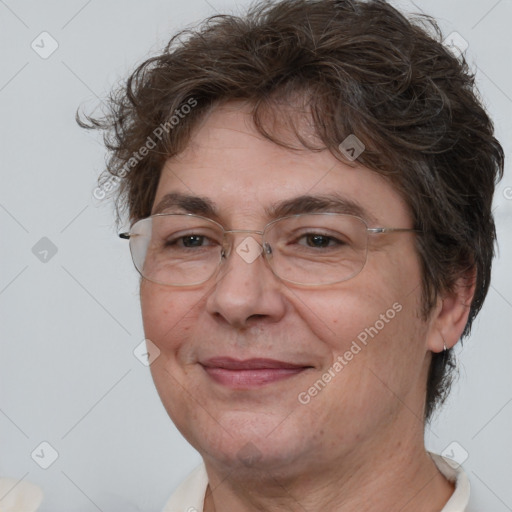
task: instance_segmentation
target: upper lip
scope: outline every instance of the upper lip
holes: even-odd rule
[[[242,360],[235,359],[230,357],[216,357],[207,360],[201,363],[204,367],[219,368],[230,370],[240,370],[263,369],[293,369],[310,367],[310,365],[298,364],[272,359],[262,358],[257,358]]]

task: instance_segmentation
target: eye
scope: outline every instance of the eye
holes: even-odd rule
[[[308,247],[322,249],[320,248],[333,247],[338,247],[345,244],[335,237],[319,233],[308,233],[301,236],[296,240],[299,245],[305,245]]]
[[[203,243],[207,240],[205,236],[199,235],[190,235],[179,238],[181,239],[178,240],[181,241],[184,247],[198,247],[203,246]]]
[[[204,235],[196,234],[188,234],[177,237],[177,236],[167,238],[165,242],[165,247],[184,248],[195,248],[210,247],[217,244],[215,241]]]
[[[306,242],[308,246],[318,248],[328,247],[333,241],[332,237],[327,236],[319,234],[309,234],[304,237]]]

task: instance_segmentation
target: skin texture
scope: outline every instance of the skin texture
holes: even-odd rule
[[[309,288],[292,285],[275,277],[261,256],[249,265],[234,250],[214,277],[202,285],[185,288],[168,287],[141,280],[141,302],[145,334],[162,352],[151,366],[152,376],[166,410],[184,436],[204,457],[210,484],[204,510],[256,510],[391,511],[440,511],[454,489],[439,473],[424,448],[423,407],[431,352],[456,343],[465,324],[472,290],[462,286],[441,298],[428,321],[420,319],[421,273],[412,233],[370,235],[367,264],[355,278],[334,285]],[[345,165],[328,152],[290,151],[262,138],[252,125],[246,104],[231,103],[214,110],[197,129],[185,151],[165,163],[154,203],[155,207],[166,193],[176,192],[209,198],[218,208],[218,221],[228,229],[261,229],[271,220],[264,211],[271,204],[306,194],[321,195],[335,191],[367,210],[369,227],[412,227],[412,218],[403,200],[388,182],[370,169]],[[289,378],[252,389],[232,389],[214,382],[200,363],[219,355],[239,359],[270,358],[311,367]],[[305,405],[298,402],[298,394],[308,390],[350,347],[353,341],[398,302],[402,309]],[[233,237],[234,249],[248,234],[237,234]]]

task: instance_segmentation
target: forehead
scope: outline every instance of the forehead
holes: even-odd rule
[[[212,110],[192,135],[189,144],[183,152],[167,161],[163,167],[153,207],[153,214],[159,209],[169,196],[177,195],[201,198],[213,204],[220,217],[240,217],[269,218],[273,211],[280,211],[276,206],[300,197],[337,198],[367,214],[367,220],[404,224],[411,223],[407,206],[399,194],[389,182],[379,174],[360,165],[349,165],[337,160],[329,150],[313,151],[300,146],[289,127],[272,127],[273,133],[277,130],[280,139],[294,144],[299,149],[293,150],[281,146],[263,137],[254,126],[249,106],[239,102],[234,102]],[[316,136],[302,125],[301,135],[312,139]]]

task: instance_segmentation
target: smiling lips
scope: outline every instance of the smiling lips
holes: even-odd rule
[[[269,359],[236,360],[231,358],[220,357],[210,359],[203,363],[202,366],[210,377],[215,381],[228,387],[235,389],[245,389],[256,388],[274,382],[289,378],[311,367],[309,366],[300,365]]]

